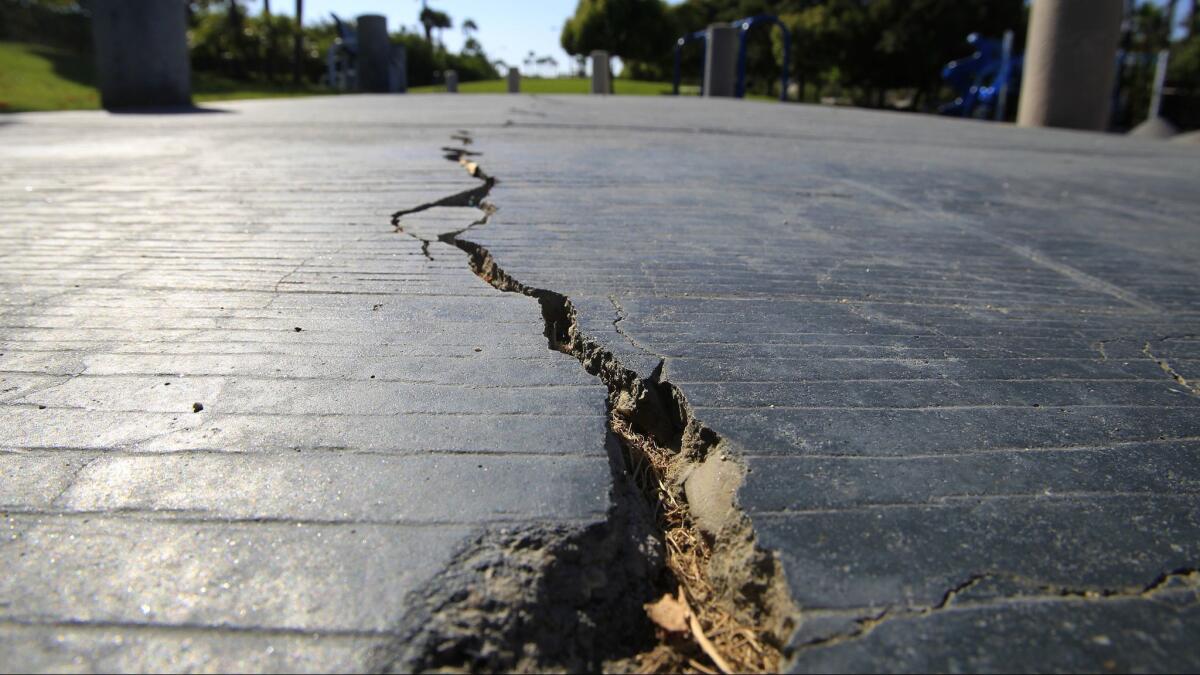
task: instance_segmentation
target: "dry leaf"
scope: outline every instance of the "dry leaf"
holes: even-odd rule
[[[702,651],[711,659],[721,673],[728,674],[734,672],[730,665],[724,660],[715,646],[704,634],[703,629],[697,618],[691,611],[681,587],[677,603],[681,605],[688,619],[693,638]]]
[[[671,633],[686,633],[689,629],[689,621],[691,614],[687,607],[670,594],[664,594],[661,599],[653,603],[645,604],[644,607],[649,618],[658,626]]]

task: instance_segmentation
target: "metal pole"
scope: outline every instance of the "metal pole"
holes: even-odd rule
[[[746,54],[747,42],[749,25],[748,21],[737,24],[739,42],[737,58],[737,71],[734,97],[738,98],[744,98],[745,92],[745,76]]]
[[[1164,49],[1159,52],[1157,56],[1154,85],[1153,84],[1152,97],[1149,110],[1148,119],[1152,120],[1160,117],[1162,95],[1166,77],[1169,55],[1169,51]]]
[[[681,77],[681,53],[684,42],[684,38],[679,38],[676,42],[674,50],[673,93],[674,96],[678,96],[680,87]]]
[[[781,102],[787,102],[787,92],[789,79],[788,74],[788,69],[790,65],[791,33],[781,21],[778,24],[783,33],[784,44],[783,47],[783,61],[781,71],[781,89],[780,98]],[[801,97],[803,92],[798,92]]]
[[[999,85],[995,115],[996,122],[1005,120],[1008,92],[1008,83],[1011,71],[1011,57],[1014,34],[1012,30],[1006,30],[1003,36],[1001,62],[999,70]]]

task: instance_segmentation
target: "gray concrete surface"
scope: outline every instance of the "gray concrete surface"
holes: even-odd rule
[[[0,546],[0,662],[15,669],[360,669],[462,542],[483,528],[597,523],[609,505],[602,388],[570,358],[547,349],[535,302],[491,289],[468,271],[458,249],[392,233],[387,214],[475,185],[438,151],[451,134],[470,129],[487,172],[498,178],[491,221],[459,236],[486,246],[507,272],[526,284],[570,295],[585,331],[646,376],[660,362],[704,422],[737,447],[751,472],[739,496],[764,545],[779,552],[802,614],[790,670],[1196,670],[1200,541],[1200,326],[1197,150],[1191,146],[885,113],[698,99],[405,96],[222,104],[227,113],[130,118],[90,112],[16,116],[0,130],[0,304],[0,495],[6,526]],[[466,214],[438,209],[422,218],[423,237],[464,227]]]
[[[308,100],[296,108],[244,103],[227,113],[125,117],[99,114],[20,116],[0,131],[0,252],[0,567],[0,662],[3,670],[361,670],[407,608],[405,597],[443,567],[461,542],[479,530],[535,523],[585,525],[604,518],[611,480],[605,446],[604,391],[569,358],[546,350],[536,307],[517,298],[498,298],[458,260],[427,261],[415,241],[392,233],[390,211],[469,184],[435,152],[445,133],[434,105],[422,122],[376,99]],[[348,125],[343,118],[363,104],[369,115]]]

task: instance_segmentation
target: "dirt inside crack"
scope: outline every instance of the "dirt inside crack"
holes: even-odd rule
[[[380,670],[730,672],[775,672],[784,664],[786,645],[798,617],[778,557],[756,546],[755,530],[735,499],[746,471],[719,435],[696,419],[682,391],[664,379],[662,363],[646,378],[627,368],[610,352],[582,331],[570,299],[554,291],[526,286],[508,274],[484,247],[462,238],[463,230],[441,235],[438,240],[463,250],[474,273],[499,291],[525,295],[539,302],[548,347],[575,358],[607,387],[613,507],[603,525],[572,529],[554,525],[487,530],[467,544],[423,594],[412,598],[411,609],[398,628],[396,641],[376,654]],[[496,182],[472,158],[479,153],[442,149],[483,183],[479,187],[393,215],[398,232],[402,216],[436,206],[478,205],[488,216],[495,208],[484,200]],[[650,620],[646,608],[657,601],[678,604],[691,616],[681,627]]]

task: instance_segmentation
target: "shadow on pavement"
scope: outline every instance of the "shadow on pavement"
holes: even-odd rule
[[[107,110],[110,114],[127,115],[164,115],[187,114],[218,114],[234,113],[230,110],[192,105],[184,105],[182,106],[155,106]]]

